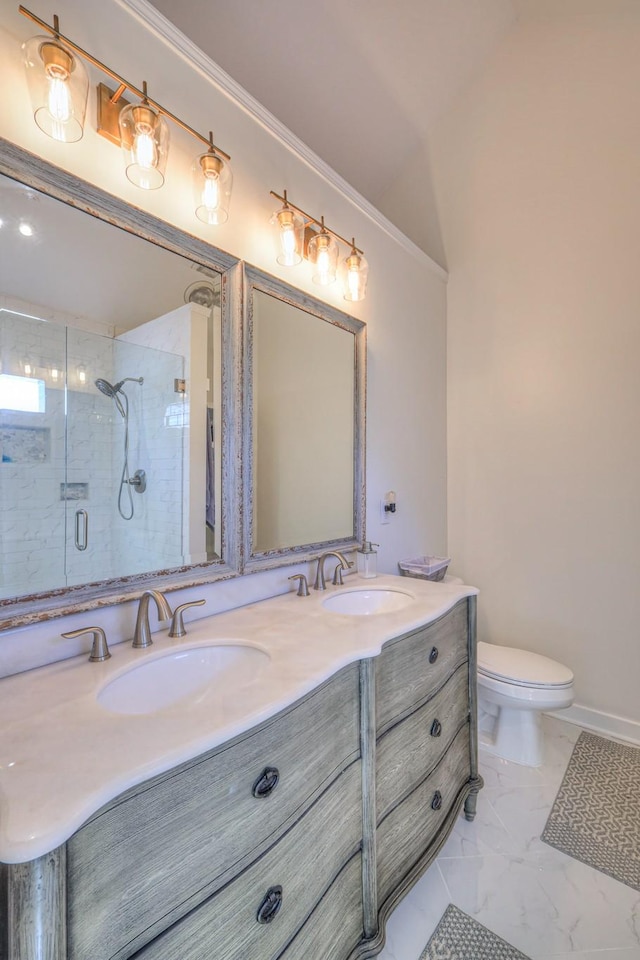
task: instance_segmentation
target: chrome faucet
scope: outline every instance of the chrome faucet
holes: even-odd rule
[[[349,568],[350,564],[342,554],[336,551],[330,551],[321,555],[321,556],[318,560],[318,564],[314,587],[315,590],[326,590],[326,585],[324,571],[324,562],[329,557],[334,557],[340,561],[339,566],[340,570],[346,570]]]
[[[154,590],[147,590],[140,596],[138,612],[132,645],[135,648],[146,648],[152,644],[151,634],[149,620],[149,603],[152,598],[155,601],[158,613],[159,620],[166,620],[172,617],[171,609],[164,595],[158,591]]]

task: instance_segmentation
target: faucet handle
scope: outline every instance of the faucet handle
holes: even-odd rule
[[[343,576],[343,569],[345,569],[341,561],[336,566],[334,572],[332,581],[333,585],[341,586],[344,585]],[[346,565],[350,568],[354,566],[354,563],[348,561]]]
[[[287,578],[293,581],[298,580],[299,582],[297,592],[297,596],[304,597],[309,595],[308,583],[305,574],[296,574]]]
[[[191,607],[204,605],[207,601],[204,599],[195,601],[187,602],[175,608],[168,636],[171,638],[179,638],[186,635],[186,631],[183,619],[183,611]]]
[[[72,639],[81,636],[91,634],[93,638],[92,650],[88,659],[92,662],[99,662],[104,661],[110,658],[111,654],[109,650],[105,633],[103,629],[99,627],[91,627],[87,628],[81,628],[61,634],[64,639]]]

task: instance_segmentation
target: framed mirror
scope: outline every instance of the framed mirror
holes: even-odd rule
[[[0,449],[0,532],[3,545],[0,584],[0,628],[120,600],[151,585],[169,589],[230,575],[239,571],[239,482],[231,468],[240,446],[238,343],[240,339],[239,289],[231,275],[237,260],[9,144],[0,140]]]
[[[244,265],[244,434],[243,461],[245,473],[243,518],[244,540],[244,569],[248,571],[313,557],[326,549],[350,550],[364,539],[365,484],[364,479],[365,445],[366,324],[256,269]]]

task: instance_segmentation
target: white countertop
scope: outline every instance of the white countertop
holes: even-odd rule
[[[129,643],[115,644],[109,661],[91,664],[85,655],[0,680],[0,862],[19,863],[44,855],[65,841],[100,807],[129,788],[225,742],[288,707],[350,662],[377,655],[386,641],[439,618],[459,600],[478,591],[456,583],[439,583],[385,575],[369,581],[350,576],[344,586],[302,598],[290,593],[186,624],[187,637],[170,641],[166,631],[154,634],[152,647],[135,651]],[[115,677],[146,658],[159,657],[172,650],[213,643],[246,643],[268,652],[270,659],[256,678],[215,698],[205,696],[145,715],[112,714],[98,703],[97,694]],[[321,602],[333,593],[355,590],[390,589],[406,593],[412,598],[401,611],[366,616],[341,615],[325,611]]]

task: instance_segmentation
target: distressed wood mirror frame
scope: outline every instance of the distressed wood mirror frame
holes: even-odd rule
[[[325,550],[349,551],[361,544],[365,535],[365,441],[366,419],[366,324],[325,303],[314,298],[253,267],[243,264],[243,335],[244,339],[243,402],[243,519],[242,570],[248,573],[292,563],[314,559]],[[254,367],[255,363],[254,340],[255,308],[254,295],[257,290],[306,313],[353,335],[353,404],[351,410],[332,411],[336,415],[353,419],[353,503],[352,528],[348,535],[337,539],[319,539],[314,542],[297,545],[287,545],[265,550],[257,550],[255,517],[256,473],[254,459],[254,444],[256,440],[256,425],[254,421]],[[297,411],[300,432],[305,430],[304,401]],[[331,398],[327,396],[327,416],[331,416]]]
[[[198,239],[116,198],[5,140],[0,138],[0,173],[102,220],[221,274],[222,346],[222,479],[222,538],[221,559],[198,564],[57,589],[44,593],[20,596],[0,601],[0,630],[61,616],[68,613],[123,602],[150,587],[171,590],[238,575],[241,569],[241,471],[236,469],[241,447],[241,360],[240,345],[242,340],[241,277],[237,259]]]

